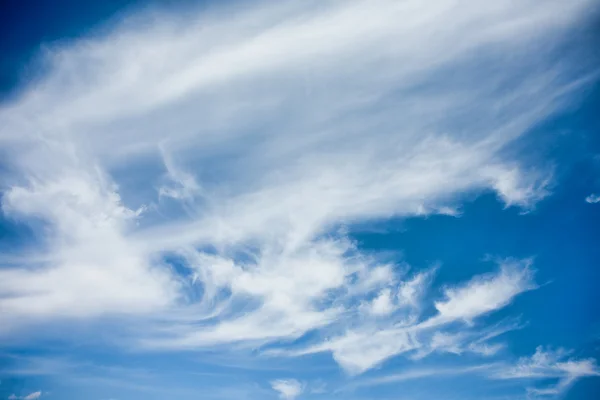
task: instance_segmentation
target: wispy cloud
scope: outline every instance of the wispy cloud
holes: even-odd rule
[[[27,395],[22,396],[18,396],[14,394],[11,394],[8,398],[8,400],[36,400],[42,397],[42,392],[40,391],[36,391],[38,392],[33,392]]]
[[[540,346],[532,356],[522,357],[514,363],[509,363],[501,361],[471,365],[455,365],[451,367],[442,366],[422,367],[412,367],[396,373],[386,373],[376,377],[365,379],[360,379],[355,382],[345,386],[343,390],[354,390],[358,388],[393,384],[399,382],[421,379],[436,379],[457,376],[466,376],[475,377],[479,380],[522,380],[529,384],[536,381],[544,382],[546,386],[530,386],[526,388],[526,395],[536,397],[555,397],[565,393],[577,380],[585,377],[600,376],[600,372],[594,359],[577,359],[569,356],[570,352],[562,349],[556,350],[546,350]],[[549,380],[554,383],[548,384]]]
[[[292,400],[298,397],[302,393],[304,389],[302,384],[298,381],[294,379],[279,379],[271,382],[272,389],[279,393],[280,398],[287,400]]]
[[[477,277],[472,280],[462,287],[454,288],[448,288],[445,292],[446,300],[435,302],[435,307],[439,313],[439,318],[451,320],[461,319],[467,321],[508,305],[516,295],[536,288],[533,279],[533,273],[530,267],[531,261],[526,260],[513,263],[509,261],[503,265],[499,274]]]
[[[329,353],[347,372],[362,373],[399,354],[419,351],[494,354],[500,344],[473,342],[486,331],[484,317],[509,305],[519,294],[536,288],[529,260],[503,261],[498,273],[476,277],[460,286],[448,285],[434,305],[434,317],[422,314],[433,272],[412,270],[402,275],[398,265],[360,247],[348,232],[355,223],[394,217],[452,214],[463,198],[491,190],[506,205],[528,210],[550,193],[551,171],[528,163],[507,149],[541,122],[558,113],[591,79],[589,74],[572,72],[567,61],[557,61],[552,50],[567,30],[583,21],[592,0],[495,2],[437,0],[432,3],[356,0],[341,2],[278,2],[235,11],[222,9],[153,19],[152,15],[134,17],[101,36],[82,39],[45,53],[47,72],[0,108],[0,143],[8,173],[1,174],[3,214],[35,225],[36,241],[14,257],[22,262],[0,269],[0,303],[4,322],[0,334],[13,335],[37,324],[124,315],[144,321],[143,333],[135,332],[135,346],[184,349],[236,344],[239,348],[275,347],[313,333],[316,341],[308,347],[287,349],[279,354]],[[450,324],[465,326],[461,333],[450,330]]]
[[[346,390],[379,385],[391,384],[399,382],[422,379],[431,378],[450,377],[462,375],[478,375],[485,376],[489,371],[497,368],[497,364],[481,364],[481,365],[455,366],[451,368],[446,367],[428,368],[416,368],[396,373],[369,379],[365,379],[352,384],[346,387]]]
[[[532,387],[527,390],[530,394],[539,396],[552,395],[557,395],[562,393],[578,380],[584,377],[596,376],[600,376],[600,370],[593,359],[578,359],[569,357],[569,352],[562,349],[554,350],[545,350],[541,345],[531,357],[522,357],[515,365],[501,369],[492,376],[498,379],[516,379],[545,380],[552,379],[557,381],[556,384],[540,388]]]
[[[499,349],[500,344],[488,345],[487,341],[512,329],[517,329],[518,325],[512,324],[502,327],[497,326],[488,330],[470,326],[475,318],[503,308],[511,302],[515,296],[524,291],[534,289],[533,276],[530,266],[530,260],[517,261],[511,259],[502,264],[498,273],[477,277],[462,286],[446,289],[446,300],[435,303],[438,313],[428,318],[406,319],[406,313],[395,314],[383,323],[361,324],[346,320],[347,328],[343,333],[304,349],[270,353],[277,354],[302,355],[330,351],[335,359],[348,373],[358,374],[374,367],[391,357],[399,354],[408,353],[414,358],[421,358],[433,352],[443,352],[459,354],[463,352],[472,352],[484,355],[493,353]],[[457,333],[448,327],[457,321],[464,321],[468,324]],[[401,283],[399,286],[400,292],[405,285]]]

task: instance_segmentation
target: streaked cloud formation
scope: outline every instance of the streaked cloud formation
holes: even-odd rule
[[[455,282],[435,282],[438,265],[413,265],[361,247],[350,233],[357,223],[434,215],[458,216],[461,203],[480,194],[493,192],[504,205],[528,212],[551,193],[552,169],[512,150],[514,145],[545,120],[561,113],[594,79],[593,71],[583,71],[555,55],[572,28],[584,22],[592,0],[510,1],[351,1],[339,2],[281,2],[166,15],[150,12],[130,18],[110,31],[50,49],[43,54],[44,72],[0,108],[2,211],[7,218],[30,224],[36,237],[0,258],[0,304],[4,319],[0,334],[12,338],[33,327],[123,317],[135,323],[115,323],[123,339],[139,350],[226,350],[258,353],[256,357],[298,358],[325,352],[349,375],[362,374],[401,354],[414,364],[433,354],[469,355],[486,359],[506,347],[500,336],[522,326],[510,317],[491,324],[487,318],[537,287],[532,259],[500,259],[495,270]],[[565,355],[539,351],[492,379],[551,378],[559,380],[552,389],[531,389],[531,393],[560,393],[578,378],[599,374],[593,361],[560,361]],[[301,397],[304,385],[293,378],[269,382],[284,400]]]
[[[531,357],[522,357],[515,366],[506,369],[499,372],[496,376],[501,379],[523,379],[544,380],[553,379],[558,381],[555,385],[543,388],[529,388],[528,392],[533,395],[557,395],[562,393],[578,379],[588,376],[600,376],[600,370],[597,366],[595,360],[589,359],[577,359],[568,357],[568,352],[562,349],[554,351],[550,350],[545,350],[539,346]]]

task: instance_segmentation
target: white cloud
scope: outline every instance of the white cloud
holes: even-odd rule
[[[437,366],[428,368],[418,367],[409,368],[392,374],[388,372],[380,376],[369,378],[360,379],[349,385],[347,389],[359,387],[390,384],[410,380],[461,375],[475,375],[482,379],[505,380],[522,380],[528,384],[534,381],[538,381],[546,386],[526,387],[527,397],[554,397],[562,395],[578,380],[585,377],[600,376],[600,370],[593,359],[578,359],[569,357],[571,352],[561,349],[553,351],[544,349],[540,346],[532,356],[521,358],[513,365],[498,361],[483,364],[467,365],[457,365],[450,367]],[[436,339],[431,342],[439,346],[452,348],[461,341],[454,336],[436,334]],[[499,330],[491,330],[492,335]],[[457,352],[463,351],[456,347]]]
[[[556,379],[556,384],[542,388],[528,388],[529,393],[533,395],[557,395],[562,393],[567,389],[576,381],[584,377],[596,376],[600,376],[600,370],[593,359],[581,359],[569,358],[569,352],[562,349],[554,350],[545,350],[540,346],[531,357],[522,357],[515,365],[502,369],[493,375],[496,379],[535,379],[539,380]]]
[[[35,400],[40,398],[42,394],[41,390],[36,392],[31,393],[22,398],[24,399],[22,400]]]
[[[391,314],[394,310],[395,306],[392,301],[392,294],[391,289],[387,288],[381,290],[377,296],[369,305],[368,309],[371,314],[381,316]]]
[[[303,385],[298,381],[294,379],[279,379],[271,382],[272,389],[279,393],[280,398],[287,400],[292,400],[298,397],[303,391]]]
[[[516,169],[505,169],[493,172],[493,186],[499,195],[503,200],[507,206],[514,205],[519,205],[526,208],[530,207],[541,200],[549,194],[548,187],[551,181],[551,176],[549,172],[545,176],[535,172],[530,173],[531,180],[523,182],[521,177],[523,172],[515,168]]]
[[[443,367],[411,369],[392,374],[362,380],[350,385],[349,388],[364,387],[389,384],[419,379],[437,377],[441,377],[476,374],[484,375],[497,368],[497,364],[491,364],[469,365],[465,366]]]
[[[2,210],[7,216],[30,222],[38,235],[32,247],[12,255],[18,261],[0,269],[0,304],[8,333],[57,318],[82,319],[124,314],[144,317],[152,328],[138,341],[147,346],[183,348],[235,343],[248,346],[301,337],[310,331],[332,338],[303,352],[330,351],[343,368],[354,373],[365,371],[393,356],[427,346],[437,329],[452,321],[469,321],[508,305],[516,295],[534,287],[530,269],[505,265],[499,274],[482,277],[445,292],[445,299],[434,303],[440,315],[423,320],[420,307],[429,281],[424,274],[401,280],[397,266],[361,250],[340,227],[366,221],[437,213],[452,214],[463,196],[493,190],[505,204],[528,208],[547,195],[549,171],[532,169],[505,150],[537,124],[556,113],[587,83],[586,76],[573,74],[547,50],[583,18],[591,1],[495,2],[437,0],[433,3],[355,0],[315,6],[315,2],[269,2],[253,8],[163,17],[140,26],[136,17],[100,37],[83,39],[46,53],[47,73],[0,107],[0,143],[8,173],[0,176],[3,191]],[[371,316],[361,315],[360,306],[370,300]],[[165,256],[177,257],[180,265],[170,266]]]
[[[434,317],[423,323],[419,326],[434,326],[438,324],[442,324],[433,334],[424,336],[428,339],[421,342],[423,343],[416,352],[411,355],[412,359],[419,360],[434,353],[448,353],[456,355],[467,353],[485,357],[490,357],[495,355],[505,347],[505,343],[491,341],[508,332],[522,328],[522,325],[509,321],[510,322],[503,321],[493,326],[484,328],[475,326],[462,327],[458,329],[452,329],[443,325],[450,320],[443,321],[438,317]]]
[[[502,344],[487,342],[508,331],[520,328],[518,324],[501,324],[488,328],[471,326],[476,318],[503,308],[511,302],[514,297],[525,290],[535,289],[531,267],[531,260],[509,260],[501,263],[500,269],[497,273],[478,276],[466,283],[453,288],[447,288],[445,292],[446,300],[434,303],[439,313],[427,318],[407,318],[406,314],[395,314],[382,323],[371,325],[363,324],[356,327],[346,329],[343,333],[332,337],[322,342],[300,350],[283,351],[279,353],[294,356],[323,352],[331,352],[336,362],[350,374],[359,374],[379,365],[391,357],[401,354],[409,355],[414,359],[420,359],[434,352],[452,353],[457,355],[468,352],[486,356],[493,355],[502,348]],[[450,325],[457,321],[465,321],[470,324],[456,333]],[[347,325],[354,326],[356,321],[344,320]],[[424,293],[418,293],[416,297],[422,297]],[[414,277],[406,282],[415,282]],[[405,285],[400,281],[400,288]]]
[[[8,400],[35,400],[39,399],[42,395],[42,391],[36,391],[38,392],[33,392],[27,395],[23,396],[18,396],[14,394],[11,394],[8,398]]]
[[[600,202],[600,195],[592,194],[591,194],[585,198],[585,200],[587,203],[594,204]]]
[[[164,307],[175,297],[176,280],[128,240],[123,234],[137,217],[136,212],[125,207],[115,189],[98,173],[85,171],[83,166],[81,171],[63,170],[62,175],[44,181],[34,180],[26,187],[14,187],[3,195],[2,206],[4,212],[18,217],[27,216],[43,219],[49,226],[45,229],[47,245],[52,251],[39,262],[35,257],[20,269],[1,269],[0,274],[2,282],[0,288],[2,309],[7,317],[13,316],[22,322],[49,317],[73,317],[96,316],[106,313],[148,313]],[[10,329],[12,320],[8,318],[4,328]]]
[[[435,268],[421,272],[417,274],[409,280],[402,282],[398,289],[398,300],[401,305],[417,308],[420,306],[421,298],[425,292],[435,272]]]
[[[342,336],[328,341],[307,350],[305,353],[309,353],[327,351],[331,351],[334,359],[346,372],[353,375],[361,373],[379,365],[390,357],[417,349],[420,345],[414,334],[403,329],[388,328],[376,330],[370,329],[365,329],[358,331],[348,331]]]
[[[501,308],[509,304],[516,295],[537,287],[533,282],[533,273],[529,266],[531,261],[526,261],[513,262],[509,261],[503,264],[499,274],[477,277],[461,287],[446,289],[445,294],[446,300],[436,302],[435,306],[439,313],[440,318],[451,320],[462,319],[468,321],[479,316]]]
[[[504,344],[500,343],[489,344],[483,343],[471,343],[468,347],[469,350],[474,353],[480,354],[484,356],[493,356],[505,347]]]

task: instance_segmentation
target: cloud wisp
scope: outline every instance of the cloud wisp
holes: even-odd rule
[[[8,398],[8,400],[37,400],[41,398],[42,396],[42,392],[40,391],[36,391],[24,396],[18,396],[14,394],[11,394]]]
[[[294,379],[279,379],[271,382],[272,389],[279,393],[280,398],[284,400],[293,400],[299,396],[303,391],[303,385],[298,381]]]
[[[526,388],[528,397],[554,397],[562,395],[577,381],[584,378],[600,376],[600,371],[594,359],[580,359],[570,356],[571,352],[563,349],[552,350],[539,346],[533,355],[519,358],[516,362],[497,361],[470,365],[461,365],[449,367],[443,366],[436,366],[425,368],[411,368],[403,371],[360,380],[347,386],[344,390],[354,390],[358,388],[392,384],[400,382],[423,379],[436,379],[461,376],[474,376],[480,379],[526,382],[530,386]]]
[[[532,387],[527,390],[531,395],[538,396],[548,396],[559,395],[563,393],[573,384],[578,380],[585,377],[600,376],[600,370],[593,359],[578,359],[569,357],[569,353],[563,349],[554,350],[546,349],[540,346],[531,357],[523,357],[513,366],[504,368],[497,372],[493,377],[500,379],[545,380],[551,379],[557,382],[553,385],[541,388],[539,387]]]
[[[298,350],[277,350],[269,353],[297,356],[322,352],[331,352],[338,364],[351,374],[358,374],[379,365],[390,357],[400,354],[410,355],[415,360],[436,352],[460,354],[464,352],[482,355],[491,355],[501,348],[499,343],[489,344],[490,340],[508,331],[520,328],[515,323],[483,329],[474,323],[476,319],[506,306],[520,293],[535,288],[529,260],[517,261],[511,260],[505,262],[497,273],[474,278],[462,286],[446,290],[446,299],[435,303],[437,314],[423,318],[419,313],[420,305],[408,310],[399,308],[397,312],[382,321],[375,315],[366,316],[373,318],[369,324],[361,314],[358,319],[346,318],[342,334],[331,335],[323,342]],[[385,292],[389,297],[395,297],[402,293],[405,283],[401,283],[398,287]],[[379,297],[375,297],[374,302],[379,301]],[[419,296],[423,296],[427,293],[423,292]],[[456,328],[457,322],[461,328]]]

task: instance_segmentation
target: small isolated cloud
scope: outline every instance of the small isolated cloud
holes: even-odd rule
[[[281,399],[288,400],[292,400],[299,396],[303,391],[303,385],[298,381],[294,379],[279,379],[271,382],[271,386],[274,390],[278,392]]]
[[[585,198],[585,200],[587,203],[594,204],[600,202],[600,195],[596,194],[591,194]]]

